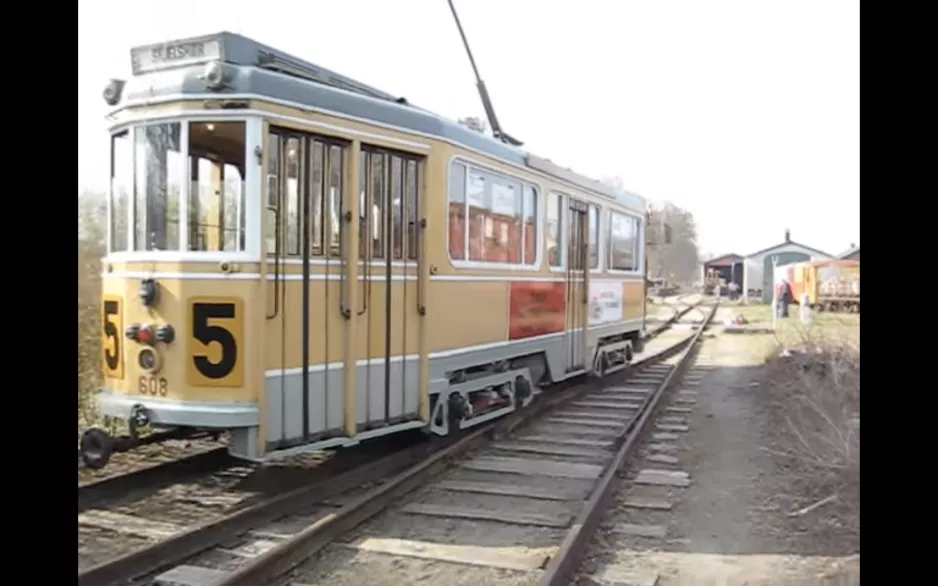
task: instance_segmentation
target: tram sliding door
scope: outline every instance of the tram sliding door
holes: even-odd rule
[[[583,202],[568,197],[567,216],[567,263],[565,275],[566,287],[566,315],[565,332],[567,373],[585,369],[586,340],[588,317],[588,249],[589,237],[588,206]]]
[[[267,316],[279,323],[279,380],[273,384],[268,383],[268,405],[271,442],[281,447],[308,442],[342,433],[344,406],[343,356],[345,319],[342,314],[341,297],[343,273],[341,263],[341,201],[345,144],[331,139],[272,128],[268,137],[268,187],[275,196],[279,218],[274,255],[267,263],[273,279],[274,311]]]
[[[423,312],[419,283],[422,259],[421,242],[420,159],[413,156],[362,145],[359,174],[362,189],[359,210],[359,280],[359,307],[353,309],[356,355],[356,417],[359,431],[379,428],[419,418],[420,397],[426,382],[422,381],[419,350],[420,322]]]

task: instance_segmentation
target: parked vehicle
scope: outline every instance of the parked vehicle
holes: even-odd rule
[[[860,261],[838,259],[797,263],[787,266],[787,280],[791,285],[795,303],[800,303],[802,294],[806,293],[809,306],[816,311],[843,311],[860,313]]]

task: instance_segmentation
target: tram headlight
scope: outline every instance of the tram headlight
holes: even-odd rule
[[[126,83],[124,80],[116,79],[111,79],[103,91],[103,96],[106,103],[111,106],[114,106],[119,103]]]
[[[173,327],[168,324],[159,327],[156,331],[156,339],[161,342],[168,344],[174,340],[175,336],[175,332]]]
[[[156,336],[152,327],[147,324],[142,324],[137,327],[134,340],[142,344],[152,345],[155,340]]]
[[[166,344],[172,343],[175,338],[175,330],[171,325],[165,324],[157,327],[156,325],[134,323],[125,328],[125,337],[131,340],[148,345],[154,345],[155,342],[162,342]]]
[[[142,304],[146,307],[154,306],[158,300],[159,285],[153,278],[142,279],[139,286],[138,294]]]
[[[217,61],[206,64],[202,77],[208,90],[218,91],[226,87],[231,76],[230,72],[224,63]]]
[[[162,358],[158,350],[154,347],[147,346],[139,349],[137,355],[137,363],[140,369],[149,374],[156,374],[162,368]]]

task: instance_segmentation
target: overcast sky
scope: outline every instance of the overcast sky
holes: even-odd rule
[[[640,0],[579,0],[572,2],[533,0],[456,0],[456,5],[503,127],[535,153],[594,177],[621,176],[627,188],[655,201],[670,200],[695,214],[702,251],[748,253],[780,242],[787,227],[796,241],[836,254],[859,239],[859,2],[846,0]],[[194,0],[153,2],[97,0],[79,5],[79,189],[105,190],[108,180],[105,105],[100,93],[109,78],[130,76],[130,46],[227,30],[239,33],[360,80],[452,118],[483,114],[469,65],[445,0]]]

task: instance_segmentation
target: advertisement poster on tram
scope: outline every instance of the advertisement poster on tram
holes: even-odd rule
[[[618,281],[598,281],[590,281],[589,288],[589,326],[618,322],[623,319],[623,290],[622,283]]]
[[[565,284],[558,282],[513,282],[510,289],[509,328],[509,339],[514,340],[564,331],[565,317]]]

